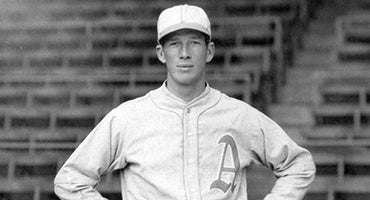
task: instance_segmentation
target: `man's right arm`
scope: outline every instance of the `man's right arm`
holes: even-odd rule
[[[61,168],[55,178],[54,183],[54,190],[56,194],[60,199],[65,200],[91,199],[98,200],[106,200],[96,189],[96,187],[100,181],[102,175],[125,166],[124,159],[117,159],[115,150],[119,145],[119,138],[117,138],[119,131],[114,125],[115,118],[110,114],[108,114],[83,141],[72,154]]]

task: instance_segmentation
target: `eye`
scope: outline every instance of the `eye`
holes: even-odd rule
[[[190,42],[192,43],[190,44],[195,45],[199,45],[201,43],[197,40],[194,40]]]
[[[167,44],[170,46],[176,46],[180,43],[176,41],[175,41],[171,41]]]

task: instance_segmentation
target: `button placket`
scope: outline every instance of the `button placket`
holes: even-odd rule
[[[186,186],[188,193],[187,197],[190,199],[200,199],[199,185],[198,180],[198,147],[196,133],[196,115],[192,112],[190,108],[185,109],[184,120],[184,147],[185,156],[184,160],[186,161],[185,170],[185,174]]]

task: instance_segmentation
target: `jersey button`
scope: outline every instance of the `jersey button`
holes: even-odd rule
[[[194,163],[195,160],[193,159],[189,159],[188,162],[190,164]]]
[[[188,132],[187,134],[188,136],[192,136],[194,134],[192,132]]]

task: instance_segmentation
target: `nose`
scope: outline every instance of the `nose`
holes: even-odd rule
[[[186,44],[182,45],[181,44],[180,53],[180,58],[185,59],[186,59],[190,58],[190,54],[189,52],[188,45],[184,45]]]

